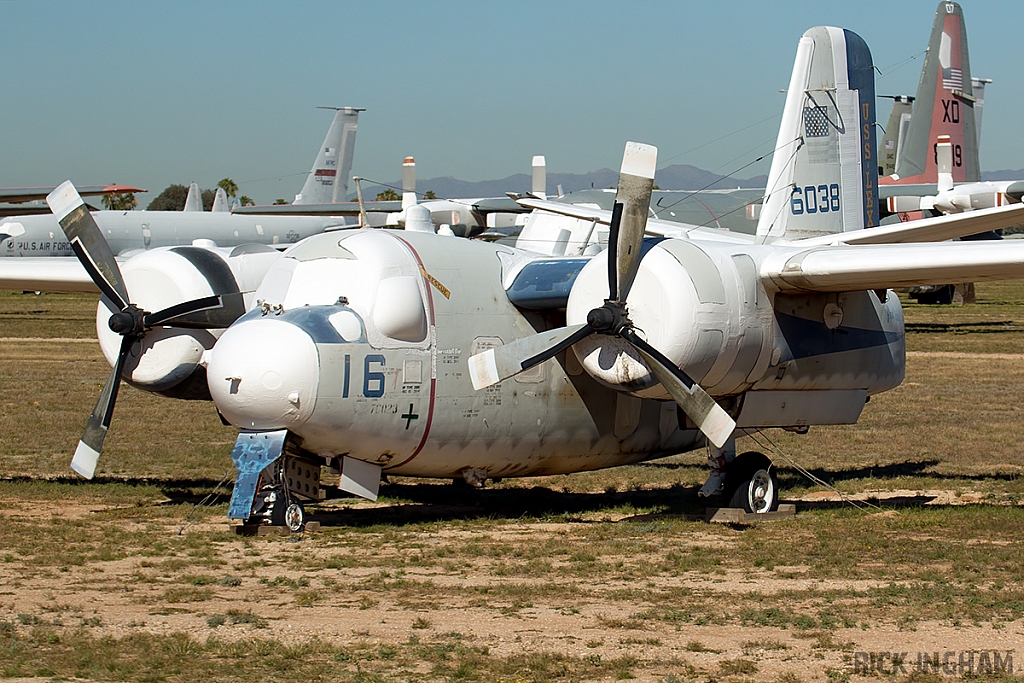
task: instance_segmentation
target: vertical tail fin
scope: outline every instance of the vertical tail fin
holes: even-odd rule
[[[342,108],[320,107],[336,110],[335,116],[302,189],[293,203],[298,204],[315,204],[346,201],[349,176],[353,159],[355,138],[359,113],[365,109],[346,107]]]
[[[975,113],[975,99],[970,69],[966,27],[959,3],[943,1],[938,5],[914,105],[914,113],[909,125],[903,151],[899,154],[893,178],[901,183],[936,183],[938,171],[935,147],[938,135],[949,136],[953,152],[953,178],[956,183],[981,181]]]
[[[416,186],[416,170],[414,157],[408,156],[403,159],[402,168],[402,206],[403,210],[413,205],[417,205]]]
[[[230,212],[230,207],[226,192],[222,187],[218,187],[216,190],[211,212]]]
[[[986,85],[992,83],[992,79],[987,79],[971,77],[971,81],[974,99],[974,115],[977,143],[978,148],[980,149],[980,142],[982,127],[982,119],[984,100],[984,96]]]
[[[871,53],[863,39],[852,31],[831,27],[815,27],[805,32],[799,43],[757,232],[762,240],[802,238],[855,230],[878,225],[877,197],[878,162],[876,157],[874,76]]]
[[[893,98],[893,105],[879,149],[879,176],[889,176],[894,173],[900,150],[904,148],[903,144],[912,113],[913,97],[902,95],[896,96],[882,96]]]
[[[544,156],[533,156],[532,163],[531,190],[532,194],[546,200],[546,161]]]
[[[189,187],[184,206],[183,211],[190,212],[201,212],[203,208],[201,193],[196,182],[192,182]]]

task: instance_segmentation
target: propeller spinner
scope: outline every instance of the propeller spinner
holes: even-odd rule
[[[119,352],[111,372],[88,421],[71,463],[72,469],[89,480],[93,476],[111,419],[126,361],[133,345],[142,340],[150,329],[163,326],[206,329],[227,327],[245,311],[241,293],[216,294],[176,304],[154,313],[143,310],[131,303],[123,276],[110,248],[74,186],[66,181],[47,196],[47,202],[62,228],[79,260],[101,292],[118,311],[111,315],[108,323],[111,330],[123,336]]]
[[[657,148],[629,141],[625,149],[610,227],[608,260],[609,296],[602,305],[589,311],[586,323],[553,329],[470,357],[469,368],[474,388],[478,390],[490,386],[539,364],[593,334],[600,334],[621,338],[634,347],[654,375],[686,414],[715,446],[722,448],[735,429],[735,422],[702,388],[668,358],[639,335],[628,315],[626,300],[638,271],[656,167]]]

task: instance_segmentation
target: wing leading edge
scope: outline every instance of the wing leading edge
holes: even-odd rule
[[[781,250],[763,263],[760,276],[767,288],[777,291],[809,291],[830,292],[874,290],[954,282],[977,282],[1024,278],[1024,240],[841,246],[826,246],[803,250]]]
[[[72,292],[84,292],[99,293],[99,290],[76,257],[18,257],[16,258],[0,258],[0,290],[19,291],[41,291],[57,293]]]

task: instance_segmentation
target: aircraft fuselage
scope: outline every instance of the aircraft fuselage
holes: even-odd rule
[[[224,417],[246,431],[289,429],[306,451],[323,456],[346,455],[382,466],[386,473],[452,478],[467,468],[485,470],[491,478],[564,473],[609,467],[682,452],[704,445],[704,438],[657,388],[635,383],[615,390],[591,376],[572,350],[485,390],[474,391],[467,368],[470,355],[564,324],[564,311],[529,312],[511,305],[505,291],[519,264],[536,256],[499,245],[426,234],[376,230],[338,232],[317,236],[293,247],[267,275],[255,296],[261,303],[229,328],[214,347],[207,374],[212,396]],[[755,267],[765,247],[731,244],[691,245],[706,251],[728,249],[717,270],[688,274],[692,278],[720,278],[733,289],[721,304],[739,312],[737,320],[723,322],[712,315],[698,325],[723,328],[703,339],[702,374],[682,363],[699,380],[717,372],[712,394],[735,413],[740,430],[856,422],[867,396],[900,384],[903,376],[904,346],[902,313],[895,295],[882,302],[874,292],[772,296],[761,287]],[[655,309],[682,305],[689,300],[681,294],[673,300],[653,302]],[[751,266],[734,268],[734,252],[745,252]],[[747,307],[731,305],[736,297],[746,297]]]
[[[186,245],[198,239],[208,239],[223,247],[231,247],[247,243],[278,244],[287,245],[345,222],[339,217],[294,217],[248,216],[209,212],[119,211],[97,211],[93,214],[114,254],[165,246]],[[16,257],[75,256],[69,242],[52,214],[8,217],[0,221],[0,257]]]

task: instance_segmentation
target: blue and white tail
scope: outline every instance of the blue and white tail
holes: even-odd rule
[[[295,198],[293,204],[319,204],[347,201],[348,182],[353,160],[355,139],[359,112],[365,110],[351,107],[337,108],[322,108],[335,109],[336,113],[332,123],[301,191]]]
[[[870,50],[861,37],[850,31],[832,27],[816,27],[805,32],[799,43],[767,186],[765,199],[756,233],[762,241],[781,239],[791,240],[857,230],[878,225],[878,161],[876,157],[874,73]]]

